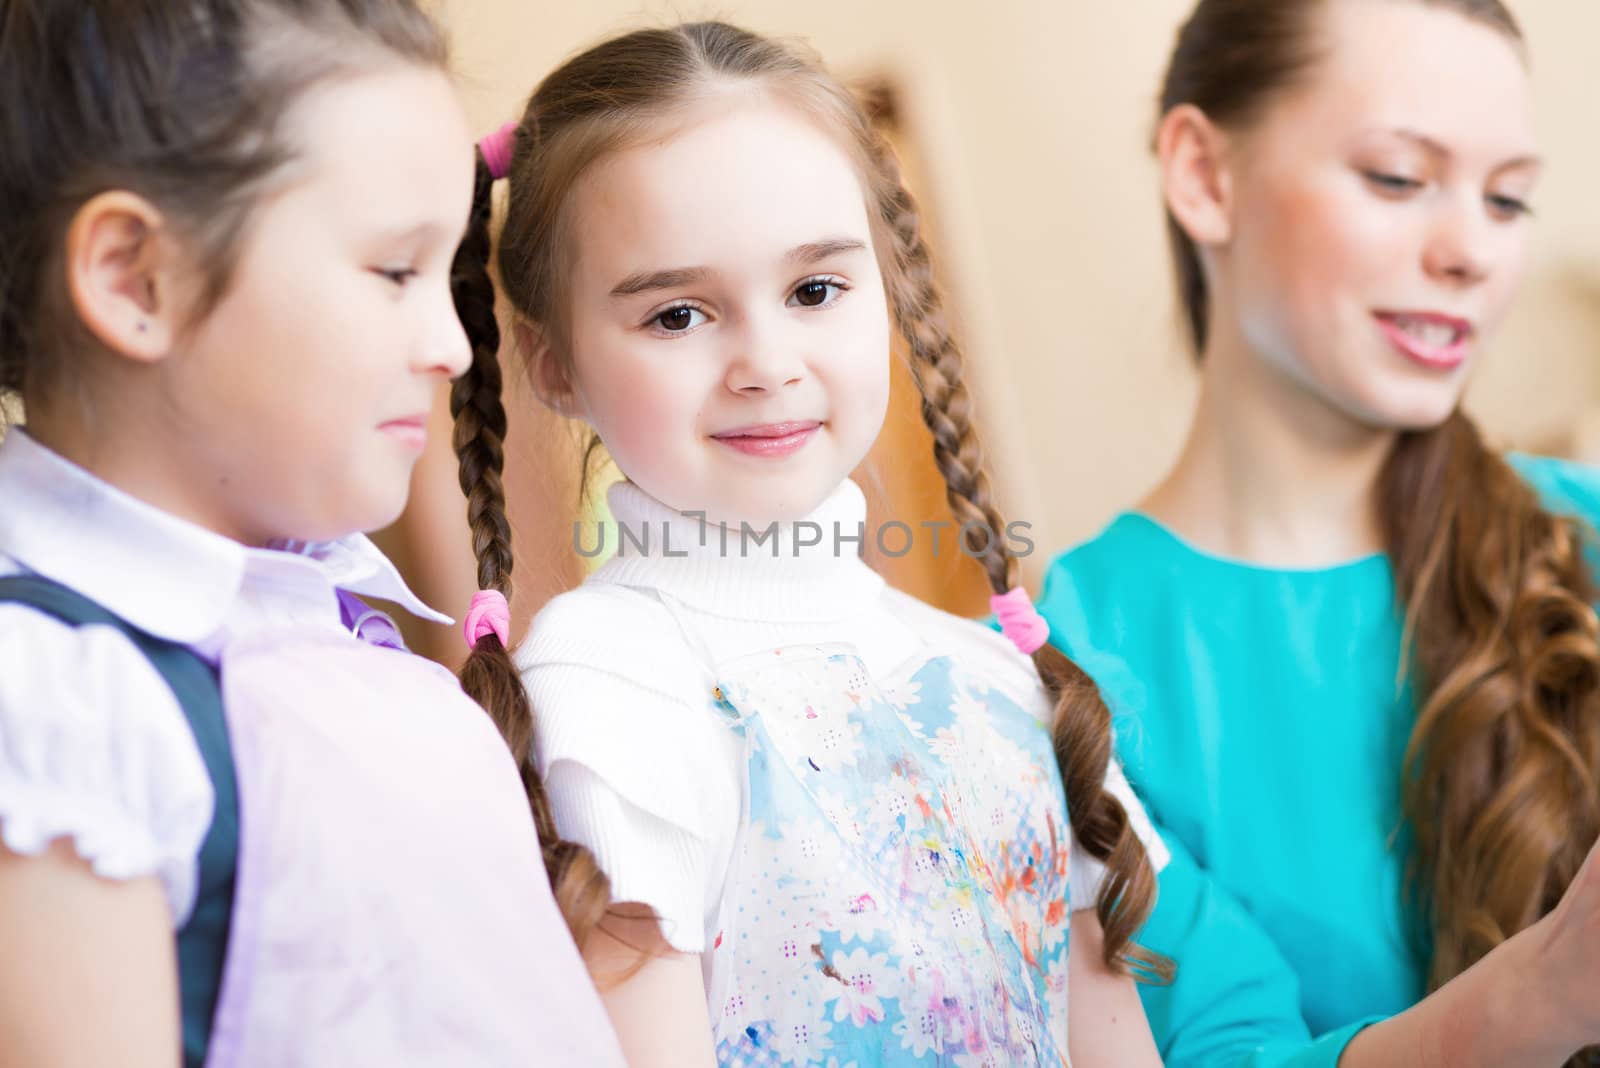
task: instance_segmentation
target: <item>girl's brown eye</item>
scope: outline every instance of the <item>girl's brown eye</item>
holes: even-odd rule
[[[798,303],[803,306],[812,307],[818,306],[826,302],[828,297],[829,283],[814,281],[801,284],[795,291],[795,297]]]
[[[664,311],[656,319],[663,329],[673,332],[680,332],[689,328],[693,323],[693,309],[686,307],[676,307]]]

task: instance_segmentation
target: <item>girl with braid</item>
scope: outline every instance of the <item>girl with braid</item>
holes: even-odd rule
[[[1180,34],[1162,90],[1158,145],[1186,325],[1200,362],[1200,402],[1175,468],[1144,502],[1053,565],[1040,606],[1055,638],[1099,680],[1118,716],[1120,749],[1173,853],[1144,943],[1183,962],[1173,986],[1142,991],[1152,1029],[1169,1064],[1558,1066],[1600,1034],[1600,630],[1595,615],[1600,475],[1567,462],[1494,453],[1458,404],[1483,340],[1502,319],[1523,275],[1537,162],[1528,77],[1516,22],[1498,0],[1200,0]]]
[[[608,496],[621,551],[579,587],[549,603],[513,659],[496,635],[480,641],[463,679],[514,739],[542,824],[554,889],[634,1065],[1123,1065],[1157,1063],[1133,985],[1170,969],[1131,940],[1150,907],[1159,848],[1111,755],[1109,714],[1086,676],[1047,644],[1018,580],[972,424],[959,347],[948,331],[916,212],[888,149],[850,95],[800,50],[720,23],[702,23],[622,35],[575,57],[537,87],[522,118],[486,144],[471,249],[486,257],[490,181],[506,173],[510,188],[497,262],[538,391],[553,409],[588,423],[627,477]],[[954,515],[992,582],[1008,636],[940,612],[888,587],[857,555],[866,532],[863,493],[848,479],[878,435],[888,399],[891,322],[904,334]],[[506,592],[511,567],[499,480],[503,427],[490,276],[463,263],[457,291],[476,355],[456,390],[457,444],[485,590]]]
[[[470,207],[472,150],[437,26],[408,0],[0,0],[0,392],[21,392],[26,420],[0,442],[0,1066],[160,1066],[620,1066],[621,1054],[549,890],[529,809],[501,737],[447,671],[402,650],[394,624],[358,600],[371,595],[436,620],[361,532],[390,523],[404,505],[432,394],[467,365],[470,349],[450,298],[450,268]]]

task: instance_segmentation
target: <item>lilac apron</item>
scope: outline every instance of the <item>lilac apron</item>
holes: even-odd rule
[[[227,959],[206,1062],[212,1068],[359,1066],[623,1065],[619,1046],[553,900],[517,771],[491,722],[442,667],[417,657],[337,635],[295,629],[241,637],[222,651],[220,671],[240,798],[238,874]]]

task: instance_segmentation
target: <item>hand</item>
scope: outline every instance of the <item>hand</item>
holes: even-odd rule
[[[1544,992],[1553,1021],[1563,1035],[1572,1035],[1574,1049],[1600,1042],[1600,842],[1596,844],[1556,907],[1528,933],[1537,933],[1536,980]]]
[[[1597,842],[1557,907],[1536,923],[1503,942],[1478,963],[1405,1012],[1361,1031],[1349,1044],[1339,1059],[1339,1068],[1498,1068],[1503,1065],[1553,1066],[1563,1064],[1577,1050],[1600,1041],[1600,861],[1600,846]]]

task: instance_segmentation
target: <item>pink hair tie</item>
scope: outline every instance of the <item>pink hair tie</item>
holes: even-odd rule
[[[1049,641],[1049,626],[1046,620],[1038,613],[1025,589],[1016,587],[1006,593],[991,596],[990,603],[1005,636],[1025,655],[1031,655]]]
[[[493,178],[498,180],[504,178],[509,174],[515,143],[515,134],[520,125],[519,121],[514,120],[507,123],[478,142],[478,147]]]
[[[495,590],[480,590],[473,595],[464,623],[464,635],[469,649],[475,649],[479,640],[492,632],[498,637],[503,647],[508,647],[509,624],[510,620],[508,604],[503,594]]]

